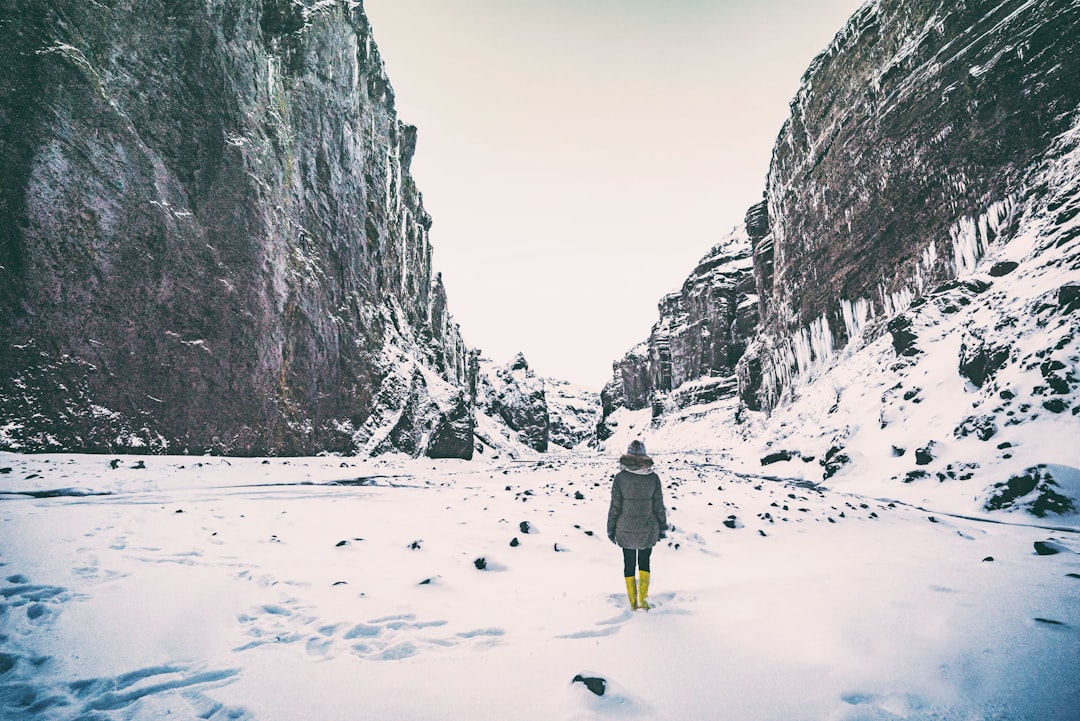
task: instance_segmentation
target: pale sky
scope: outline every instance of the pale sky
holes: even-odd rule
[[[443,274],[450,309],[467,343],[500,364],[522,351],[538,375],[566,379],[598,391],[611,376],[611,363],[649,335],[662,296],[679,288],[697,262],[762,196],[772,149],[804,70],[861,4],[859,0],[365,0],[365,6],[394,91],[399,118],[419,128],[412,172],[432,219],[433,268]]]

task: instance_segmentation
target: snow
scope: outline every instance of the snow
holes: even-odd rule
[[[625,602],[619,552],[604,537],[609,481],[618,453],[569,453],[510,463],[350,458],[263,459],[0,454],[0,580],[0,716],[6,719],[391,719],[837,719],[1075,719],[1080,661],[1080,541],[1074,533],[1027,524],[986,523],[855,494],[732,472],[727,462],[707,453],[656,453],[673,531],[653,555],[652,611],[632,613]],[[601,698],[571,680],[578,674],[605,678],[608,690]],[[1032,550],[1035,541],[1053,541],[1066,552],[1041,557]]]

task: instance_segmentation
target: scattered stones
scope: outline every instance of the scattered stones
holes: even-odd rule
[[[581,683],[585,685],[588,690],[598,696],[603,696],[606,691],[606,687],[607,683],[605,679],[600,677],[586,677],[579,674],[573,678],[572,683]]]
[[[415,540],[407,546],[412,550],[420,550],[422,546],[422,540]]]

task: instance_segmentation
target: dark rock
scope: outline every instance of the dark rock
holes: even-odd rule
[[[1063,514],[1075,511],[1074,501],[1067,496],[1057,492],[1059,486],[1053,477],[1051,470],[1045,465],[1029,467],[1023,474],[1010,477],[1007,482],[994,484],[992,495],[983,506],[987,510],[1008,509],[1019,505],[1032,514],[1040,518],[1045,517],[1048,513]]]
[[[1080,284],[1070,283],[1059,287],[1058,292],[1058,305],[1066,312],[1073,312],[1080,308]]]
[[[898,447],[894,445],[891,448],[891,455],[894,457],[903,457],[906,453],[906,449]]]
[[[14,470],[10,467],[3,467],[1,468],[0,469],[0,475],[7,474],[11,473]]]
[[[760,459],[761,466],[766,466],[778,462],[788,461],[795,457],[799,457],[800,453],[783,450],[768,454]]]
[[[991,277],[1002,277],[1014,271],[1018,267],[1018,263],[1011,261],[1002,261],[994,264],[988,272]]]
[[[519,539],[515,537],[509,543],[510,547],[516,547],[520,545]]]
[[[994,562],[995,559],[991,556],[988,556],[984,558],[983,557],[982,562]]]
[[[1001,369],[1005,366],[1011,356],[1009,347],[995,345],[987,341],[979,331],[968,331],[962,341],[959,356],[959,373],[980,388]]]
[[[606,687],[607,683],[605,679],[600,677],[585,677],[579,674],[573,678],[572,683],[581,683],[585,685],[588,690],[598,696],[603,696],[606,691]]]
[[[1037,555],[1043,556],[1050,555],[1054,555],[1065,552],[1069,552],[1068,548],[1053,541],[1038,541],[1033,544]]]
[[[935,441],[931,441],[921,448],[915,450],[915,459],[917,465],[927,465],[934,460],[933,449],[936,445]]]
[[[487,566],[487,562],[484,557],[480,557],[474,560],[474,565],[476,569],[481,570],[486,570]]]
[[[0,402],[6,421],[21,424],[5,441],[20,451],[162,452],[255,455],[380,451],[371,447],[400,417],[415,427],[394,429],[407,446],[381,449],[466,457],[472,450],[467,400],[442,408],[441,398],[468,389],[467,351],[448,309],[442,279],[431,267],[430,220],[409,170],[417,132],[398,120],[391,89],[361,4],[242,0],[224,5],[149,0],[137,3],[26,3],[2,25],[0,95],[0,372]],[[413,366],[426,369],[427,384],[409,383]]]
[[[898,316],[888,322],[887,328],[891,335],[894,350],[898,356],[909,357],[917,355],[921,352],[914,344],[919,339],[911,330],[912,323],[910,319],[905,316]]]
[[[997,434],[998,430],[993,417],[989,416],[984,416],[976,417],[972,416],[964,419],[958,427],[954,431],[954,437],[959,438],[963,438],[973,434],[983,441],[987,441]]]
[[[12,670],[18,661],[20,657],[5,653],[0,653],[0,677]]]
[[[584,500],[585,498],[584,494],[580,491],[576,491],[574,495],[575,500]]]
[[[1067,404],[1059,398],[1054,398],[1043,402],[1042,405],[1046,410],[1056,414],[1064,412],[1067,408]]]
[[[824,470],[823,479],[828,479],[835,475],[843,466],[850,462],[850,458],[844,451],[844,447],[834,445],[826,452],[825,456],[820,462]]]
[[[349,541],[347,540],[342,540],[337,543],[335,547],[343,547],[351,545]]]
[[[529,534],[531,530],[531,524],[527,521],[523,521],[519,523],[519,529],[521,533],[525,534]]]
[[[415,540],[409,544],[408,548],[412,550],[420,550],[422,546],[422,540]]]
[[[1065,626],[1066,624],[1060,621],[1039,617],[1035,617],[1033,620],[1037,622],[1049,625],[1061,626]]]

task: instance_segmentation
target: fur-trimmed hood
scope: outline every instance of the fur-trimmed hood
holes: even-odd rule
[[[619,462],[621,469],[635,474],[646,475],[653,472],[653,459],[647,455],[624,454],[620,457]]]

